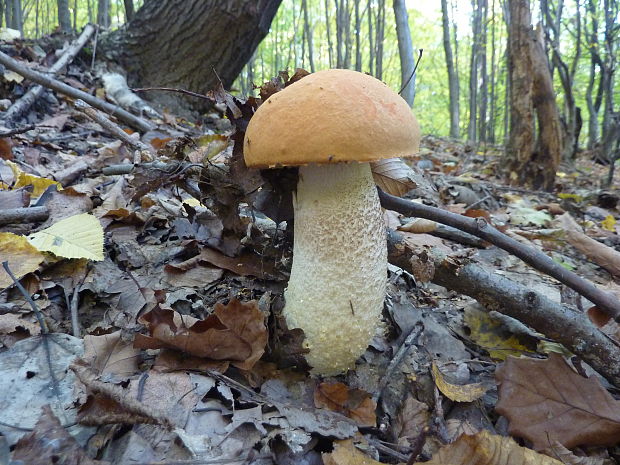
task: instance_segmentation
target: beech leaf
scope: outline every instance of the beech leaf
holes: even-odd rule
[[[584,378],[575,372],[559,354],[551,353],[547,360],[511,357],[495,372],[499,387],[499,401],[496,406],[496,411],[509,419],[509,433],[530,440],[536,450],[548,448],[556,441],[569,449],[579,445],[598,445],[611,446],[620,442],[620,402],[616,401],[600,384],[595,378]]]
[[[414,172],[401,158],[392,158],[373,162],[371,164],[374,181],[383,191],[396,196],[402,196],[418,186],[413,180]]]
[[[359,389],[349,389],[345,384],[338,382],[333,383],[325,382],[318,385],[314,393],[314,402],[316,407],[329,409],[340,413],[354,420],[360,426],[376,426],[376,416],[375,414],[376,404],[371,398],[371,394]]]

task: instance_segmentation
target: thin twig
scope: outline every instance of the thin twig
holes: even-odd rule
[[[16,286],[26,300],[29,304],[35,315],[41,328],[42,335],[49,334],[49,328],[41,312],[38,307],[35,303],[30,295],[16,277],[11,270],[9,266],[8,261],[3,261],[2,264],[3,268],[13,281]]]
[[[208,100],[213,100],[209,96],[202,94],[197,93],[183,89],[163,87],[151,87],[147,88],[132,88],[131,91],[136,93],[141,92],[157,91],[161,91],[179,93],[201,99]]]

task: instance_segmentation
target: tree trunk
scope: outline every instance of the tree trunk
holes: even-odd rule
[[[369,48],[369,66],[368,71],[370,75],[376,76],[374,71],[375,57],[375,47],[374,42],[373,23],[372,4],[372,0],[368,0],[367,5],[368,30]]]
[[[401,69],[401,95],[412,108],[415,96],[415,78],[414,73],[415,61],[413,47],[408,19],[408,15],[405,3],[405,0],[393,0],[393,5],[396,27]]]
[[[511,126],[508,146],[506,152],[507,175],[511,183],[536,189],[552,190],[554,186],[555,174],[560,162],[562,149],[560,123],[548,61],[541,42],[532,29],[529,0],[509,0],[508,46],[509,74],[511,93]],[[539,128],[535,135],[535,126]]]
[[[13,14],[14,28],[20,31],[21,38],[23,36],[23,26],[22,9],[22,5],[21,0],[13,0]]]
[[[478,102],[478,67],[479,59],[480,37],[481,12],[477,4],[476,0],[472,0],[472,33],[473,37],[472,42],[470,64],[469,95],[469,117],[467,135],[467,139],[473,142],[477,141],[477,130]]]
[[[496,77],[497,73],[496,60],[496,29],[495,0],[493,0],[491,6],[491,57],[490,96],[489,95],[490,102],[490,106],[488,130],[488,142],[495,143],[496,135],[497,110],[496,96],[497,82]]]
[[[111,23],[110,12],[110,0],[98,0],[97,19],[97,24],[101,27],[105,29],[109,28]]]
[[[107,59],[122,65],[128,74],[130,85],[143,87],[156,86],[180,88],[204,94],[216,87],[220,79],[224,87],[229,87],[252,55],[258,44],[268,32],[281,0],[149,0],[138,10],[134,19],[123,28],[108,34],[102,41],[101,47]],[[157,95],[159,103],[176,106],[185,100],[179,93],[162,93]],[[205,101],[193,99],[186,102],[198,110],[205,107]]]
[[[478,8],[480,12],[478,58],[478,62],[480,77],[479,102],[478,133],[478,141],[487,142],[488,122],[487,118],[488,102],[488,82],[487,59],[487,34],[488,4],[487,0],[478,0]]]
[[[329,9],[329,0],[324,0],[325,12],[325,19],[326,35],[328,46],[328,62],[329,68],[333,68],[333,44],[331,32]]]
[[[336,19],[336,68],[344,68],[343,49],[343,37],[344,33],[343,14],[342,15],[343,8],[342,4],[344,0],[334,0],[336,9],[335,13]]]
[[[375,77],[381,80],[383,77],[383,54],[385,34],[385,0],[379,0],[378,5],[375,26],[376,35],[375,42],[376,49],[375,56],[376,61],[375,66]]]
[[[11,28],[14,29],[13,12],[13,4],[12,0],[5,0],[4,6],[5,8],[5,12],[6,24],[7,28]]]
[[[446,61],[448,75],[449,91],[450,132],[450,137],[455,138],[459,138],[459,111],[460,107],[459,102],[459,91],[458,78],[455,67],[454,59],[452,51],[449,16],[448,11],[447,0],[441,0],[442,14],[443,38],[443,43]]]
[[[307,4],[307,0],[302,0],[302,6],[304,18],[304,27],[306,39],[308,46],[308,53],[310,68],[311,72],[315,73],[315,66],[314,59],[312,29],[310,25]]]
[[[361,38],[361,18],[359,8],[360,10],[360,0],[354,0],[355,29],[355,70],[361,73],[362,69],[362,61]]]
[[[72,30],[71,21],[71,17],[69,9],[69,0],[57,0],[57,6],[59,27],[62,32],[67,34],[71,34]]]
[[[344,3],[343,13],[344,35],[344,62],[343,67],[347,69],[351,69],[351,52],[352,48],[351,27],[351,13],[349,5],[349,0],[346,0]]]
[[[605,26],[604,37],[605,59],[604,73],[606,74],[606,81],[603,89],[604,97],[604,104],[602,130],[602,137],[603,141],[608,140],[607,134],[612,128],[612,119],[615,115],[614,106],[614,82],[617,62],[616,45],[618,38],[619,26],[618,28],[619,2],[616,0],[603,0],[603,9]],[[603,153],[609,156],[611,152],[612,147],[608,147],[604,142],[603,147]]]
[[[124,0],[124,5],[126,21],[127,22],[131,21],[134,17],[135,16],[135,12],[133,0]]]
[[[548,0],[541,0],[541,13],[545,21],[544,29],[551,52],[553,67],[551,71],[553,76],[553,69],[557,69],[564,93],[564,112],[562,120],[563,136],[563,150],[562,159],[570,162],[575,159],[578,142],[578,112],[573,90],[574,86],[574,78],[581,51],[581,9],[577,4],[577,13],[574,18],[575,29],[572,33],[576,40],[575,53],[570,68],[563,58],[559,49],[560,43],[560,20],[564,1],[557,2],[554,12],[550,8]]]

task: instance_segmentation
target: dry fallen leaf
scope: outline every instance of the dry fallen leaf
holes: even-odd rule
[[[121,330],[112,333],[99,336],[86,335],[84,338],[84,354],[82,358],[90,364],[94,371],[100,375],[107,374],[122,379],[130,376],[137,372],[140,352],[129,343],[121,340]]]
[[[40,264],[45,259],[44,255],[31,245],[25,237],[10,233],[0,232],[0,262],[4,261],[8,261],[9,269],[18,279],[31,272],[37,270]],[[4,269],[0,267],[0,289],[7,287],[13,283],[12,279]]]
[[[213,314],[203,320],[180,314],[174,311],[157,307],[139,318],[139,322],[146,326],[151,336],[137,334],[134,343],[135,347],[144,349],[167,348],[180,350],[190,355],[218,360],[228,360],[240,369],[249,370],[263,354],[268,335],[264,322],[264,317],[255,301],[244,303],[233,298],[228,305],[216,304]]]
[[[432,364],[432,373],[437,387],[445,396],[454,401],[459,402],[472,402],[480,398],[486,393],[487,389],[482,383],[474,383],[463,385],[458,385],[447,382],[434,361]]]
[[[424,403],[417,400],[412,395],[408,395],[397,416],[394,425],[393,424],[397,439],[399,445],[410,447],[421,434],[428,423],[430,419],[430,414],[428,410],[428,406]]]
[[[585,378],[574,372],[560,355],[551,353],[547,360],[510,357],[496,372],[499,388],[499,401],[496,406],[496,411],[510,420],[509,433],[532,441],[534,448],[538,450],[548,448],[555,440],[569,449],[579,445],[614,445],[620,442],[620,402],[616,401],[600,384],[595,378]]]
[[[373,162],[371,164],[373,176],[376,184],[384,191],[390,194],[401,197],[411,190],[416,188],[417,186],[413,179],[414,171],[400,158],[392,158]]]
[[[356,448],[351,440],[334,441],[334,452],[322,454],[323,461],[324,465],[382,465],[381,462],[372,459]]]
[[[494,435],[485,430],[473,436],[462,435],[454,442],[441,448],[429,462],[418,462],[414,465],[447,465],[451,464],[466,465],[563,465],[560,461],[520,446],[511,438]]]
[[[65,428],[54,414],[49,406],[42,406],[42,413],[33,431],[23,437],[17,442],[12,458],[16,463],[33,464],[62,464],[98,465],[110,464],[106,461],[91,460],[80,446],[77,441]]]
[[[318,385],[314,392],[314,402],[316,407],[321,408],[326,408],[340,413],[354,420],[360,426],[376,426],[376,416],[375,414],[376,404],[371,398],[370,394],[360,389],[349,389],[345,384],[337,382],[333,383],[324,382]]]

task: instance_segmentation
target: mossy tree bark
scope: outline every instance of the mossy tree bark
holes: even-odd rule
[[[219,77],[226,88],[231,85],[260,42],[268,32],[281,0],[147,0],[125,27],[109,34],[102,41],[103,53],[108,60],[118,63],[125,68],[130,86],[149,87],[167,87],[180,88],[204,94],[216,86]],[[179,103],[179,94],[158,94],[157,99],[166,105],[175,106]],[[194,99],[186,102],[199,109],[205,103]]]

